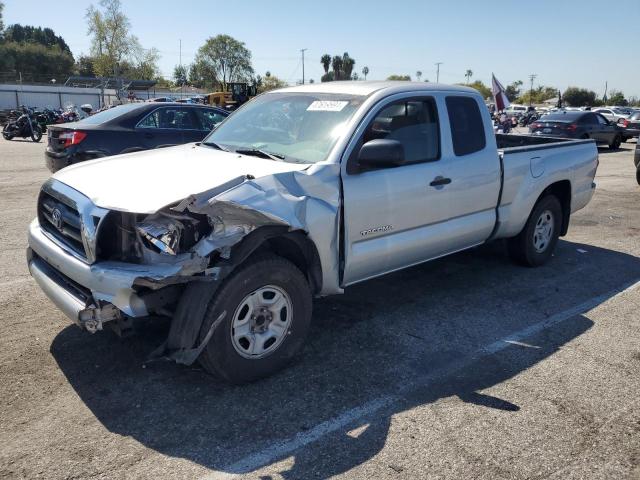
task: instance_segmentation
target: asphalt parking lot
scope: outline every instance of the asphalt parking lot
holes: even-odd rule
[[[0,141],[0,308],[0,478],[233,478],[237,476],[266,479],[351,478],[640,479],[640,192],[632,162],[633,140],[617,151],[601,150],[597,192],[590,205],[573,217],[568,236],[561,240],[551,263],[536,270],[511,264],[501,242],[488,245],[349,288],[343,296],[322,299],[315,305],[313,326],[307,346],[295,365],[268,380],[236,388],[212,380],[202,369],[165,362],[144,363],[148,354],[162,341],[168,325],[148,321],[138,336],[121,339],[107,331],[90,335],[71,325],[30,279],[25,265],[26,227],[35,215],[36,193],[48,174],[43,161],[44,142]]]

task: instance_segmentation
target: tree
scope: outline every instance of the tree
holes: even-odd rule
[[[362,73],[364,77],[365,82],[366,80],[368,75],[370,70],[369,70],[368,66],[364,66],[362,70]]]
[[[201,72],[206,72],[212,75],[214,80],[221,84],[223,90],[226,90],[227,83],[238,81],[248,81],[253,75],[254,71],[251,64],[251,52],[246,48],[244,43],[239,41],[228,35],[217,35],[206,40],[204,45],[200,47],[196,55],[195,62]]]
[[[586,89],[575,87],[570,87],[565,90],[562,96],[563,102],[570,106],[578,107],[585,106],[593,106],[596,100],[596,93],[592,91]]]
[[[342,56],[337,55],[332,58],[331,64],[333,72],[333,76],[334,80],[338,80],[340,79],[342,74],[343,60]]]
[[[466,79],[467,79],[466,83],[468,84],[470,83],[470,79],[473,75],[473,71],[469,69],[467,69],[465,75]]]
[[[320,61],[323,66],[326,75],[327,73],[328,75],[331,63],[331,59],[330,55],[326,54],[324,54],[323,56],[322,54]]]
[[[261,84],[258,89],[258,93],[262,93],[267,91],[286,87],[287,83],[283,80],[274,75],[269,75],[271,76],[266,77],[262,80]]]
[[[352,78],[352,74],[355,64],[355,60],[349,56],[348,52],[344,52],[342,59],[342,73],[340,80],[348,80]]]
[[[408,75],[400,75],[394,74],[387,77],[387,80],[396,81],[411,81],[411,77]]]
[[[467,86],[476,89],[481,95],[483,99],[485,99],[492,96],[492,93],[489,87],[487,87],[481,80],[477,80],[472,83],[468,83]]]
[[[85,55],[81,55],[77,60],[74,67],[74,70],[77,75],[84,76],[94,76],[94,58],[90,56]]]
[[[416,73],[416,77],[418,82],[421,81],[422,73],[423,72],[418,70]]]
[[[558,91],[555,87],[539,86],[531,91],[527,91],[517,98],[517,103],[526,104],[539,104],[543,102],[552,98],[557,97]]]
[[[3,17],[4,2],[0,2],[0,39],[2,36],[2,34],[4,30]]]
[[[88,23],[88,32],[92,37],[92,45],[91,50],[94,57],[94,73],[99,76],[119,76],[120,63],[131,55],[135,49],[140,47],[137,38],[129,33],[131,26],[130,22],[126,16],[121,10],[120,0],[99,0],[100,10],[92,5],[88,9],[86,15]]]
[[[505,93],[509,101],[512,102],[520,95],[520,87],[522,86],[523,82],[519,80],[513,82],[505,88]]]
[[[621,91],[615,90],[611,90],[610,95],[608,99],[608,103],[611,105],[620,106],[627,106],[629,102],[626,99]]]
[[[182,65],[175,65],[173,72],[173,78],[175,82],[178,86],[186,85],[188,80],[186,75],[188,75],[186,67]]]

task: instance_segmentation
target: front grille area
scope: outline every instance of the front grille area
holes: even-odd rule
[[[38,216],[41,228],[73,250],[77,254],[84,259],[86,259],[86,254],[82,239],[80,215],[76,207],[65,202],[42,190],[40,196],[38,206]]]

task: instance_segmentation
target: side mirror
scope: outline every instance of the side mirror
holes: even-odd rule
[[[376,139],[368,142],[362,146],[358,155],[358,164],[366,167],[377,168],[396,167],[404,164],[405,160],[405,154],[403,145],[398,140],[380,139]]]

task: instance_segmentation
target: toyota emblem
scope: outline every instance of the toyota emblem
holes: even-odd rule
[[[62,214],[60,210],[56,208],[55,207],[52,211],[51,216],[53,225],[59,230],[61,231],[63,226],[63,223]]]

